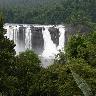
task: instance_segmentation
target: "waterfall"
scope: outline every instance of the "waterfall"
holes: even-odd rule
[[[59,41],[59,47],[58,45],[57,50],[62,50],[63,47],[64,49],[65,39],[65,30],[64,26],[59,26],[58,25],[60,34]]]
[[[7,25],[3,27],[6,29],[7,29],[7,31],[5,35],[6,36],[8,37],[6,38],[10,38],[8,39],[13,40],[13,27],[11,26],[7,26]]]
[[[13,39],[16,44],[17,44],[17,42],[18,38],[17,38],[19,31],[19,26],[17,24],[15,27],[14,25],[13,32]]]
[[[27,26],[25,33],[25,49],[31,49],[32,48],[31,37],[32,37],[31,34],[32,36],[30,26]]]
[[[19,52],[19,51],[18,39],[19,27],[19,26],[17,25],[12,28],[13,30],[13,34],[12,32],[13,37],[12,41],[13,39],[15,44],[16,44],[15,49],[18,54]],[[11,32],[10,31],[10,33],[11,33]],[[10,38],[9,37],[9,39],[10,39]]]
[[[48,32],[48,27],[43,27],[46,29],[44,30],[45,29],[42,30],[44,42],[44,50],[42,54],[43,57],[47,58],[52,57],[50,58],[55,57],[53,56],[57,53],[57,49],[56,46],[51,39],[51,36],[49,30]]]
[[[50,62],[52,65],[52,59],[54,59],[56,54],[58,54],[60,49],[61,51],[63,47],[64,49],[65,37],[65,27],[61,25],[56,26],[52,25],[36,25],[20,24],[6,24],[5,23],[4,28],[7,29],[7,33],[4,35],[11,40],[14,40],[15,45],[16,44],[15,48],[17,55],[20,52],[25,51],[27,49],[33,50],[35,52],[39,55],[43,63],[42,63],[45,67],[49,65]],[[57,30],[56,32],[55,34],[55,30]]]

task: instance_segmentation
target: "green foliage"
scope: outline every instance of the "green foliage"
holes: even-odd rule
[[[66,56],[69,58],[81,58],[85,60],[87,60],[85,61],[93,66],[95,66],[96,64],[95,65],[96,55],[96,43],[95,45],[96,32],[92,32],[94,33],[90,33],[90,34],[86,36],[82,35],[80,35],[82,36],[78,35],[71,37],[69,41],[67,46],[66,47]]]
[[[64,53],[64,49],[62,52],[61,49],[57,55],[56,55],[54,60],[54,64],[66,64],[67,62],[66,61],[66,57]]]
[[[1,93],[6,92],[7,88],[6,90],[6,84],[5,84],[8,74],[9,70],[12,65],[12,64],[14,61],[15,50],[14,49],[15,45],[14,44],[12,40],[11,42],[8,38],[7,40],[7,37],[3,36],[5,35],[5,30],[3,29],[3,25],[4,23],[2,15],[0,15],[0,91]]]
[[[71,96],[76,95],[76,96],[78,95],[83,96],[82,92],[80,90],[77,86],[70,71],[66,65],[56,64],[50,66],[46,69],[41,70],[41,73],[40,71],[39,76],[35,86],[39,86],[37,88],[37,90],[32,88],[31,90],[30,88],[30,95],[28,96],[34,96],[34,90],[33,92],[34,89],[35,91],[36,92],[40,94],[38,95],[40,96]],[[39,96],[37,95],[35,95],[35,96]]]
[[[69,36],[71,37],[69,38],[66,46],[65,47],[65,53],[64,51],[59,53],[56,58],[55,61],[55,63],[60,64],[67,66],[67,67],[71,73],[71,74],[73,77],[73,79],[77,85],[77,87],[81,89],[83,94],[85,95],[83,96],[95,96],[96,92],[96,74],[95,76],[96,72],[96,32],[91,32],[88,34],[84,34],[86,35],[79,34],[79,33],[73,36]]]
[[[96,41],[95,43],[96,37],[96,32],[92,32],[87,35],[83,35],[77,34],[75,35],[70,37],[67,44],[65,48],[65,52],[66,52],[65,54],[63,53],[65,55],[67,63],[68,68],[73,71],[70,72],[74,72],[81,78],[83,79],[79,79],[78,77],[78,81],[79,83],[79,80],[85,80],[84,83],[86,80],[86,84],[84,84],[88,87],[89,85],[89,89],[93,92],[91,93],[90,94],[93,94],[93,96],[96,94],[96,74],[95,76],[96,72],[95,74],[96,70]],[[89,94],[87,91],[88,88],[83,89],[85,90],[81,89],[84,93],[85,93],[87,94],[88,93]],[[77,85],[79,87],[78,83]],[[74,78],[74,73],[73,76]],[[84,95],[87,96],[88,96],[88,95]],[[65,65],[65,62],[64,63]],[[75,78],[74,79],[75,81]]]
[[[37,55],[38,54],[36,54],[33,52],[29,50],[25,50],[27,51],[21,53],[17,56],[16,57],[16,61],[18,68],[20,64],[21,69],[22,68],[25,68],[27,70],[31,71],[35,73],[36,70],[38,73],[40,66],[40,61]],[[25,67],[29,67],[27,68]],[[32,67],[32,68],[31,69],[31,67]],[[35,68],[34,69],[34,67],[35,67]],[[37,67],[37,68],[36,69],[36,67]],[[31,70],[29,70],[29,69],[30,69]]]
[[[96,74],[95,76],[96,72],[96,68],[95,68],[87,63],[86,62],[84,59],[78,58],[76,59],[71,59],[68,65],[68,66],[70,69],[71,70],[77,74],[74,75],[78,74],[79,77],[78,77],[76,82],[78,87],[79,87],[83,88],[81,89],[83,92],[89,94],[84,96],[94,96],[96,93]],[[92,95],[89,95],[90,94]]]
[[[41,69],[40,65],[40,61],[38,57],[34,52],[28,50],[24,52],[23,52],[16,56],[16,61],[14,65],[12,67],[11,72],[10,70],[11,78],[9,75],[10,80],[7,80],[10,87],[9,86],[9,90],[10,90],[8,94],[10,95],[13,94],[13,96],[19,96],[17,95],[22,96],[27,96],[29,94],[29,90],[32,85],[32,88],[35,88],[35,81],[38,76],[38,72],[39,73]]]
[[[43,0],[37,1],[39,0],[34,1],[32,0],[28,0],[26,3],[26,0],[18,0],[12,1],[6,2],[8,1],[3,0],[5,3],[2,3],[2,1],[2,0],[1,0],[1,10],[2,10],[5,16],[5,21],[9,23],[30,23],[48,24],[60,24],[64,23],[78,24],[89,25],[90,22],[92,22],[96,23],[96,13],[95,15],[96,9],[96,1],[94,0],[76,0]],[[3,4],[5,5],[2,6],[2,4]],[[7,2],[7,7],[6,5]]]

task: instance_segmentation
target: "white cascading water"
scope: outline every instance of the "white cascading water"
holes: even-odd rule
[[[42,56],[46,58],[49,58],[52,57],[50,58],[54,57],[57,52],[57,50],[56,46],[51,39],[51,37],[50,33],[48,29],[50,28],[48,27],[44,27],[45,30],[42,30],[43,37],[44,41],[44,50],[42,54]]]
[[[61,25],[54,27],[55,28],[59,29],[59,44],[57,47],[55,43],[54,44],[51,38],[51,35],[49,31],[50,30],[48,29],[53,27],[53,25],[47,25],[49,26],[45,25],[34,25],[34,27],[41,28],[42,28],[42,32],[41,34],[43,35],[44,45],[44,49],[41,55],[40,55],[41,57],[43,66],[45,67],[49,65],[49,63],[53,63],[50,61],[56,57],[54,56],[60,52],[58,51],[63,49],[61,48],[64,48],[65,38],[65,27]],[[15,49],[17,54],[20,52],[25,51],[27,49],[32,49],[32,35],[31,26],[26,24],[22,25],[24,24],[21,25],[15,24],[5,24],[4,28],[7,29],[7,33],[4,35],[11,40],[15,40],[14,41],[16,45]],[[25,29],[25,31],[21,34],[25,36],[24,38],[25,40],[22,44],[22,40],[20,41],[17,39],[20,38],[19,29],[20,26],[23,26]],[[23,45],[24,44],[26,45]]]
[[[6,36],[8,37],[6,38],[10,38],[8,39],[13,40],[13,27],[11,26],[7,26],[7,25],[3,27],[6,29],[7,29],[7,31],[5,35]]]
[[[17,36],[19,32],[19,26],[17,24],[15,27],[14,25],[13,32],[13,39],[16,44],[17,44]]]
[[[65,40],[65,30],[64,26],[59,26],[58,25],[60,34],[59,41],[59,47],[58,45],[57,50],[64,50],[61,48],[64,48]]]
[[[19,52],[19,51],[18,38],[17,38],[19,31],[19,26],[17,25],[13,27],[13,39],[11,40],[14,40],[15,45],[16,43],[15,49],[18,54]],[[9,39],[10,39],[10,38],[9,37]]]
[[[32,34],[31,31],[30,26],[27,26],[25,33],[25,49],[31,49],[32,47],[31,38]]]
[[[60,34],[59,40],[59,44],[56,48],[56,43],[55,45],[51,39],[51,36],[49,31],[48,30],[49,27],[43,27],[46,29],[42,31],[43,35],[44,43],[44,50],[42,54],[43,57],[50,58],[51,57],[52,58],[56,57],[54,56],[59,53],[59,49],[60,50],[62,51],[64,47],[65,41],[65,30],[64,26],[60,25],[60,26],[55,27],[58,28],[60,33],[59,36]]]
[[[9,40],[14,40],[14,43],[16,44],[15,48],[16,52],[17,53],[21,52],[19,51],[20,49],[18,43],[18,42],[17,38],[18,40],[17,36],[19,32],[19,26],[17,24],[16,26],[12,25],[11,27],[11,25],[9,26],[7,25],[3,27],[6,29],[7,29],[7,31],[5,35],[6,37],[7,35],[7,38],[11,39]]]

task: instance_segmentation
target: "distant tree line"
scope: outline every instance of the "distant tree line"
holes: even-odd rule
[[[5,18],[5,22],[12,23],[33,23],[37,24],[35,23],[42,24],[58,24],[67,23],[71,23],[71,21],[75,19],[76,22],[81,22],[82,20],[82,22],[87,19],[91,21],[96,23],[96,0],[63,0],[57,1],[59,0],[53,0],[56,2],[52,3],[54,1],[50,0],[49,1],[49,2],[42,3],[45,2],[42,0],[40,0],[42,2],[39,4],[38,5],[39,0],[37,1],[34,1],[35,3],[34,5],[33,1],[33,0],[32,1],[21,0],[23,2],[19,3],[21,2],[17,0],[18,3],[14,4],[16,0],[15,0],[13,4],[9,3],[9,5],[5,6],[3,5],[1,8],[2,12],[3,11]],[[20,5],[21,3],[21,7]]]

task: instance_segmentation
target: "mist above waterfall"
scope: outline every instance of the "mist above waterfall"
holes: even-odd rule
[[[62,25],[56,25],[58,26],[50,25],[36,25],[20,24],[7,24],[7,22],[4,26],[5,29],[7,29],[7,32],[5,36],[11,40],[14,40],[14,42],[16,45],[15,49],[17,54],[20,54],[18,53],[26,50],[28,50],[26,49],[32,50],[36,53],[41,57],[43,63],[47,62],[46,63],[47,65],[45,66],[48,66],[48,63],[52,61],[51,60],[55,58],[55,55],[59,53],[59,50],[63,50],[61,49],[64,48],[65,38],[65,27]]]

